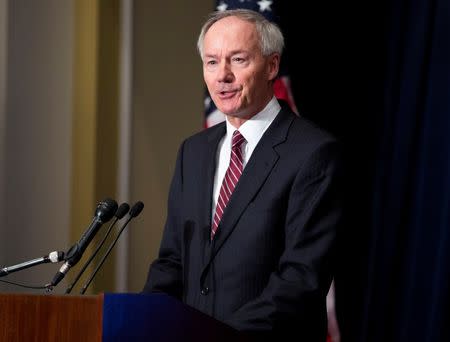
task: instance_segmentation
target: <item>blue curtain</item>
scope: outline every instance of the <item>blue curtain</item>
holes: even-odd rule
[[[336,277],[336,302],[342,341],[372,342],[407,341],[433,342],[450,341],[450,64],[450,0],[391,0],[386,2],[326,1],[281,5],[281,13],[290,20],[284,20],[293,90],[300,112],[339,137],[344,144],[347,162],[346,220],[339,234],[340,255]]]
[[[389,8],[386,34],[386,75],[384,84],[383,109],[378,132],[372,211],[372,224],[369,242],[368,281],[365,295],[362,341],[450,341],[449,325],[450,281],[450,55],[450,4],[448,0],[410,0],[406,1],[392,1]]]

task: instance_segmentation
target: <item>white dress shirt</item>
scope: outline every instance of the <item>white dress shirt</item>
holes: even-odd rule
[[[243,169],[246,166],[255,148],[266,130],[274,120],[281,108],[281,107],[275,97],[273,97],[263,110],[241,125],[239,131],[246,140],[246,142],[242,144],[243,154]],[[216,168],[214,180],[212,206],[211,220],[213,220],[221,185],[230,161],[232,135],[236,128],[229,123],[228,118],[226,121],[226,134],[219,143],[216,156]]]

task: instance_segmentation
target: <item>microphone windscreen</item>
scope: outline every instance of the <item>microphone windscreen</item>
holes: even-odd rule
[[[120,220],[121,219],[127,214],[130,209],[130,208],[129,204],[125,203],[122,203],[117,210],[115,214],[116,218]]]
[[[97,216],[102,222],[106,222],[110,220],[114,215],[116,212],[118,208],[117,202],[115,200],[108,198],[106,198],[97,205],[95,216]]]
[[[143,202],[139,201],[135,203],[131,209],[129,215],[130,213],[130,216],[134,218],[134,217],[138,216],[144,207],[144,206]]]

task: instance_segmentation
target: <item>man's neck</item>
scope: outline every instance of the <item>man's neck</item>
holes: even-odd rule
[[[248,115],[241,116],[237,116],[227,115],[225,114],[228,121],[231,125],[237,129],[243,124],[259,113],[264,110],[272,99],[274,95],[275,94],[271,94],[268,98],[268,99],[263,106],[255,111]]]

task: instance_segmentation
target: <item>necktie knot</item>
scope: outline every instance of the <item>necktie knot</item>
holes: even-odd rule
[[[245,141],[245,139],[242,135],[238,130],[236,130],[233,132],[232,141],[232,149],[240,149],[242,145]]]

